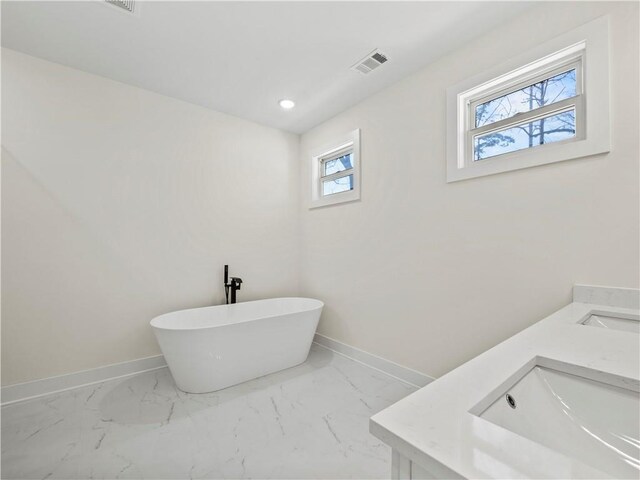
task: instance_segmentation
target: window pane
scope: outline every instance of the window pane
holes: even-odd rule
[[[322,176],[326,176],[331,174],[353,168],[352,161],[352,153],[349,153],[342,156],[332,160],[328,160],[323,162],[323,171]]]
[[[572,69],[544,80],[477,106],[475,110],[475,128],[486,125],[514,116],[519,113],[527,112],[537,108],[576,96],[576,70]]]
[[[474,161],[480,160],[499,155],[540,145],[569,139],[575,136],[575,109],[571,110],[519,125],[500,131],[474,137]]]
[[[347,191],[353,190],[354,187],[353,182],[353,174],[331,180],[324,181],[322,182],[323,190],[323,196],[339,193]]]

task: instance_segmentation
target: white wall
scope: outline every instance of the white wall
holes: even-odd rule
[[[502,27],[365,101],[303,135],[301,143],[301,265],[303,293],[326,301],[320,333],[437,377],[570,302],[573,283],[639,287],[639,251],[638,34],[638,3],[550,3],[535,8]],[[611,12],[612,150],[609,154],[448,184],[445,172],[445,94],[446,88],[528,48],[607,13]],[[310,152],[338,135],[361,127],[362,143],[362,201],[307,211]]]
[[[222,264],[231,263],[232,273],[244,278],[241,300],[302,293],[327,302],[319,332],[436,377],[568,303],[574,282],[638,287],[639,236],[638,139],[638,7],[637,3],[547,3],[339,115],[300,138],[216,112],[4,49],[2,58],[2,383],[7,385],[160,353],[147,322],[155,315],[172,310],[223,302]],[[613,149],[610,154],[449,184],[445,180],[445,89],[494,63],[606,13],[611,12],[612,120]],[[362,129],[362,201],[307,211],[309,154],[315,147],[356,128]]]
[[[297,245],[298,137],[163,96],[2,49],[2,384],[6,385],[158,354],[159,350],[148,323],[151,318],[166,311],[223,302],[222,265],[229,262],[233,274],[246,280],[238,296],[243,300],[298,293]]]

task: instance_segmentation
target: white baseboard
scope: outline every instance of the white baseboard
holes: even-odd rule
[[[162,355],[153,356],[105,366],[58,376],[51,377],[23,383],[5,386],[1,388],[0,399],[1,405],[5,406],[18,402],[51,394],[101,382],[133,375],[165,367],[166,363]]]
[[[359,349],[320,334],[315,333],[314,342],[322,346],[351,359],[396,378],[415,387],[420,388],[425,386],[434,380],[434,378],[422,373]]]
[[[166,367],[166,363],[162,355],[153,356],[72,373],[23,383],[5,386],[1,388],[0,399],[1,405],[4,406],[31,399],[106,381],[130,376]],[[322,335],[316,334],[314,338],[314,342],[337,353],[419,388],[425,386],[434,379],[422,373],[403,366]]]
[[[573,288],[573,302],[587,303],[617,307],[636,309],[640,308],[640,290],[636,289],[615,287],[593,286],[589,285],[575,285]]]

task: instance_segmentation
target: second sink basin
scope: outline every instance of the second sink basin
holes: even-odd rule
[[[636,317],[630,315],[626,316],[615,316],[611,314],[606,314],[592,313],[588,318],[581,323],[585,325],[602,328],[629,332],[640,333],[640,320]]]

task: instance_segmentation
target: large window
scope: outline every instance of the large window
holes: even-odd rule
[[[331,145],[320,150],[317,154],[312,156],[311,171],[311,199],[310,208],[357,200],[360,198],[360,188],[359,165],[360,161],[359,130],[356,130],[335,140]]]
[[[609,148],[607,18],[602,18],[543,45],[507,63],[448,89],[447,166],[447,178],[449,182],[606,152]]]
[[[557,72],[544,73],[541,80],[528,80],[524,86],[513,87],[493,95],[490,99],[481,99],[471,103],[474,124],[470,130],[473,161],[477,161],[520,150],[550,143],[578,139],[576,114],[583,115],[583,99],[580,79],[582,74],[581,61],[560,67]]]

